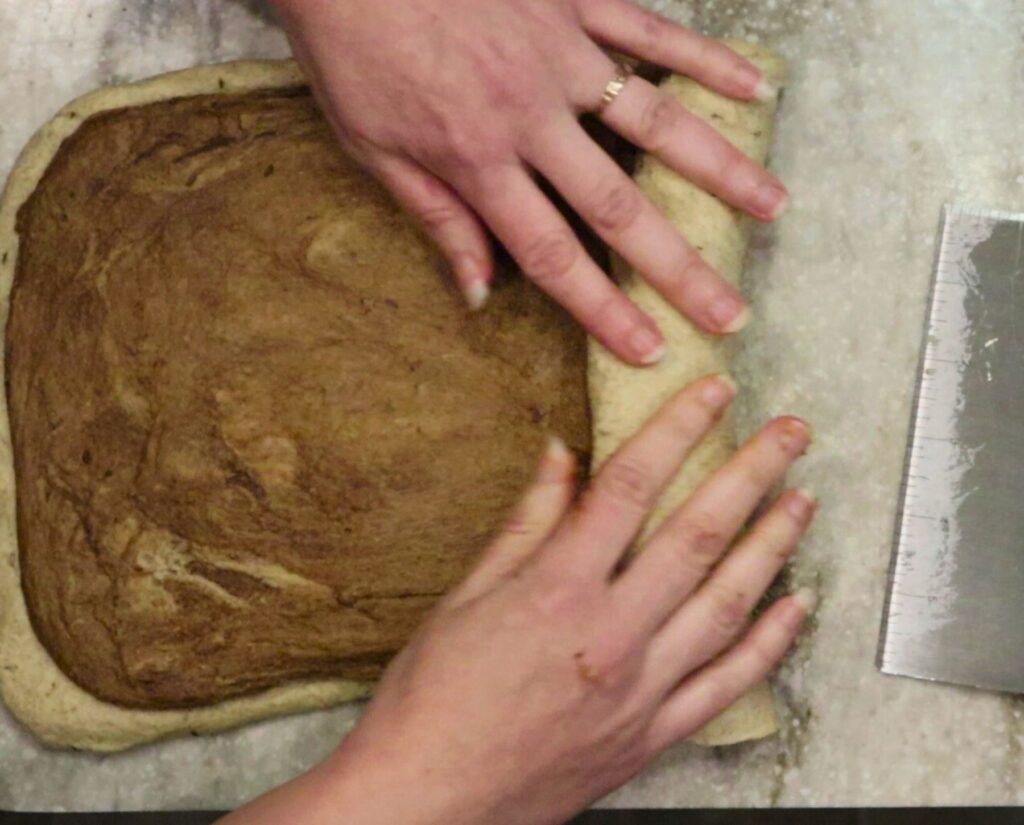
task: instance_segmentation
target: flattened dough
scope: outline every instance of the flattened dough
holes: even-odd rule
[[[590,454],[586,337],[578,323],[502,260],[486,312],[470,313],[447,273],[441,253],[378,183],[341,150],[306,86],[228,95],[194,95],[90,116],[62,146],[18,216],[19,249],[5,337],[8,414],[15,456],[20,579],[34,631],[62,671],[90,694],[123,707],[156,710],[207,706],[301,679],[375,680],[441,595],[459,582],[529,483],[546,433],[557,433],[580,455]]]
[[[616,269],[624,289],[631,299],[654,318],[666,337],[669,355],[655,368],[637,369],[624,365],[594,341],[590,342],[588,379],[594,426],[594,467],[598,466],[672,394],[690,382],[708,374],[729,372],[734,345],[731,340],[705,335],[685,319],[628,267],[621,265]],[[739,280],[749,238],[749,220],[647,155],[642,160],[635,177],[642,190],[659,207],[712,267],[733,283]],[[687,78],[671,77],[661,86],[691,112],[708,122],[745,153],[764,164],[769,150],[775,103],[743,103],[723,98]],[[723,745],[769,736],[779,729],[770,686],[764,682],[691,739],[703,745]],[[647,527],[649,531],[686,499],[699,483],[729,458],[736,446],[734,423],[726,417],[695,451],[659,503]],[[746,42],[729,41],[730,46],[753,61],[778,88],[786,81],[786,65],[779,56]]]
[[[174,735],[216,732],[272,716],[322,708],[368,695],[369,686],[342,680],[323,680],[288,685],[202,709],[159,711],[129,710],[100,701],[81,689],[59,670],[37,639],[30,624],[21,588],[17,554],[13,463],[6,404],[0,414],[0,692],[8,709],[46,745],[109,752]],[[17,254],[16,215],[21,204],[30,196],[64,138],[75,131],[82,119],[103,111],[188,95],[226,93],[295,86],[305,82],[293,61],[248,61],[181,71],[136,84],[99,90],[69,104],[31,140],[9,178],[0,207],[0,290],[4,325]]]
[[[211,731],[267,716],[333,704],[367,692],[356,680],[371,680],[438,595],[458,580],[531,476],[544,431],[557,432],[580,454],[590,454],[584,332],[534,286],[501,268],[490,312],[471,316],[443,275],[441,257],[380,189],[339,153],[292,64],[259,63],[200,69],[94,95],[71,104],[32,143],[12,176],[2,215],[9,413],[0,448],[8,451],[13,431],[18,484],[18,554],[9,503],[13,479],[4,475],[0,687],[11,710],[47,743],[107,750],[175,733]],[[437,496],[447,500],[473,499],[453,522]],[[529,365],[515,359],[523,350],[539,353]]]
[[[0,411],[0,692],[8,709],[46,745],[109,752],[188,732],[213,733],[272,716],[317,709],[368,695],[368,686],[336,679],[288,685],[205,708],[163,711],[129,710],[99,701],[73,683],[57,667],[33,634],[21,590],[16,543],[14,477],[6,409]],[[241,92],[298,85],[304,81],[293,61],[247,61],[188,70],[127,86],[99,90],[67,105],[27,146],[8,181],[0,207],[0,290],[4,323],[17,254],[16,215],[21,204],[29,197],[62,141],[76,130],[81,120],[99,112],[187,95]],[[634,300],[654,315],[667,334],[675,352],[657,370],[635,371],[624,368],[596,346],[590,355],[590,392],[596,412],[595,457],[599,462],[674,389],[694,377],[728,367],[728,349],[696,333],[641,282],[625,273],[626,286]],[[648,159],[637,174],[642,186],[703,251],[707,259],[727,276],[738,277],[746,244],[747,230],[737,215]],[[723,116],[713,123],[750,155],[765,158],[773,107],[727,102],[688,81],[675,78],[667,86],[698,114]],[[772,733],[776,725],[769,690],[763,688],[704,731],[696,740],[709,744],[739,741]],[[730,450],[733,436],[728,424],[704,446],[663,501],[662,514]],[[780,59],[745,44],[733,44],[761,64],[780,83],[785,69]]]

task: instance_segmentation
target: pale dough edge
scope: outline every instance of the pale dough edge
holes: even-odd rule
[[[597,343],[591,340],[588,376],[595,431],[594,458],[598,465],[676,390],[702,375],[729,370],[732,349],[728,344],[699,332],[657,293],[618,259],[615,266],[627,294],[660,324],[669,345],[669,354],[658,367],[636,370],[621,363]],[[659,204],[669,218],[722,274],[735,281],[740,275],[749,237],[749,220],[736,218],[734,211],[652,158],[646,156],[637,169],[637,183]],[[688,78],[672,77],[662,87],[681,101],[689,110],[727,135],[739,148],[762,163],[768,156],[775,104],[746,104],[721,98]],[[772,735],[779,727],[771,688],[765,681],[690,738],[693,743],[708,746],[728,745]],[[672,511],[707,474],[725,462],[736,446],[731,419],[725,419],[693,453],[654,511],[648,530]],[[784,59],[769,50],[743,41],[731,40],[725,43],[753,62],[778,89],[786,83],[788,71]]]
[[[163,738],[190,733],[209,734],[265,718],[323,708],[369,695],[371,686],[342,680],[320,680],[285,685],[251,696],[196,709],[157,711],[127,709],[98,700],[70,680],[55,664],[31,628],[21,587],[17,546],[14,469],[5,394],[0,407],[0,694],[10,712],[46,746],[112,752]],[[5,329],[18,247],[16,217],[19,209],[35,189],[64,139],[75,132],[84,119],[101,112],[198,94],[235,93],[302,85],[305,81],[294,60],[244,61],[195,68],[166,74],[132,84],[99,89],[69,103],[31,138],[13,167],[0,200],[0,319]],[[0,358],[0,379],[5,365]]]

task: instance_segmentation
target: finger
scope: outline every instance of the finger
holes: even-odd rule
[[[692,78],[723,95],[744,100],[768,100],[777,96],[777,91],[754,64],[720,42],[703,36],[626,0],[589,0],[578,4],[584,29],[599,42]]]
[[[738,290],[714,272],[679,232],[653,205],[624,171],[592,140],[575,120],[567,118],[529,149],[525,158],[556,187],[579,215],[677,309],[706,330],[714,332],[733,332],[742,326],[749,314],[746,304]]]
[[[601,343],[625,361],[638,365],[650,365],[660,360],[664,353],[664,340],[653,321],[630,301],[588,256],[565,220],[521,167],[507,167],[500,170],[492,170],[459,188],[463,194],[506,247],[527,276],[572,314]]]
[[[480,309],[488,299],[490,282],[493,276],[493,258],[491,244],[486,231],[477,216],[452,189],[438,178],[412,161],[393,156],[379,156],[369,160],[371,167],[403,207],[420,222],[430,237],[435,241],[450,263],[458,285],[471,309]]]
[[[651,634],[661,626],[697,588],[719,561],[734,537],[747,521],[759,503],[798,457],[804,453],[810,441],[810,431],[805,423],[795,418],[781,418],[772,422],[750,440],[720,469],[699,487],[685,503],[664,521],[638,556],[613,587],[613,596],[624,614],[636,623],[635,632],[642,636]]]
[[[560,522],[572,502],[575,493],[576,461],[572,453],[560,439],[552,437],[541,459],[534,482],[518,504],[498,537],[475,568],[453,595],[451,604],[460,604],[482,595],[520,567],[542,544]]]
[[[805,492],[791,491],[783,495],[723,562],[692,599],[682,606],[655,636],[649,650],[652,673],[662,674],[666,688],[715,657],[732,644],[747,626],[750,615],[793,552],[813,517],[816,502]]]
[[[620,95],[601,112],[601,120],[628,140],[653,154],[684,177],[733,206],[762,221],[774,221],[784,211],[788,196],[785,187],[777,178],[738,149],[709,124],[687,110],[675,99],[644,79],[635,76],[628,79]]]
[[[648,516],[650,511],[691,450],[711,428],[735,395],[735,386],[724,376],[710,376],[688,386],[666,404],[601,467],[592,485],[582,497],[578,508],[563,524],[553,540],[551,557],[554,564],[568,564],[575,569],[596,571],[597,575],[606,579]]]
[[[778,601],[763,614],[741,643],[713,663],[699,671],[681,684],[669,695],[651,723],[649,738],[651,752],[656,753],[694,733],[733,704],[770,673],[778,664],[794,642],[805,619],[814,609],[816,600],[810,591],[804,590]]]

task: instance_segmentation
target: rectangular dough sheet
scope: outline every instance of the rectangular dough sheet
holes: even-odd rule
[[[127,709],[99,701],[69,680],[56,666],[32,631],[20,585],[15,523],[14,474],[5,404],[0,411],[0,692],[8,709],[46,745],[111,752],[170,736],[221,731],[267,717],[321,708],[366,695],[370,687],[334,679],[287,685],[260,694],[191,710],[148,711]],[[187,95],[243,92],[301,84],[302,76],[292,61],[247,61],[182,71],[127,86],[105,88],[70,103],[30,141],[11,174],[0,203],[0,291],[4,321],[17,253],[16,212],[35,187],[61,142],[87,117],[103,111]],[[728,367],[727,346],[700,335],[627,271],[624,284],[632,297],[658,320],[675,352],[658,369],[642,371],[629,370],[595,347],[590,356],[592,403],[596,412],[596,459],[601,460],[675,388],[698,376]],[[733,211],[678,178],[648,158],[637,175],[642,187],[702,251],[711,264],[732,279],[739,275],[748,229]],[[711,121],[744,151],[763,161],[768,147],[773,105],[739,104],[721,99],[689,81],[673,77],[665,87],[699,115],[710,118],[713,111],[724,119]],[[764,686],[697,738],[707,744],[737,741],[774,732],[775,721],[770,692]],[[729,454],[734,441],[727,423],[699,451],[662,502],[659,515],[682,498],[698,479]],[[782,82],[783,62],[764,51],[739,43],[733,44],[761,65],[773,81]]]
[[[38,640],[30,624],[20,580],[15,515],[15,480],[6,399],[0,403],[0,694],[11,713],[47,746],[111,752],[170,736],[213,733],[272,716],[322,708],[368,695],[369,686],[341,680],[319,680],[288,684],[258,694],[195,709],[156,711],[128,709],[101,701],[80,688],[60,670]],[[85,118],[104,111],[190,95],[230,93],[303,85],[304,79],[293,61],[243,61],[176,72],[134,84],[101,89],[70,103],[36,134],[19,158],[7,182],[0,207],[0,319],[5,325],[18,248],[15,222],[18,209],[31,194],[63,140],[74,132]]]

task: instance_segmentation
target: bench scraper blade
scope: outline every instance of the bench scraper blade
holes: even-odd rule
[[[1011,692],[1024,692],[1024,215],[947,205],[944,212],[900,500],[878,660],[882,672]]]

